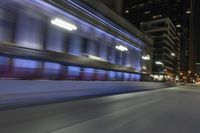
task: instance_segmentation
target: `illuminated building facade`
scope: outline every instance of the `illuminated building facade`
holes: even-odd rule
[[[154,49],[153,54],[154,52],[153,59],[153,74],[164,75],[169,75],[174,76],[179,74],[180,72],[180,37],[176,30],[176,29],[172,22],[169,18],[162,18],[164,19],[159,19],[141,23],[141,29],[147,34],[154,40]]]
[[[35,1],[17,0],[11,1],[0,1],[0,11],[1,15],[0,24],[0,78],[33,79],[58,79],[81,80],[141,80],[141,77],[149,76],[151,71],[150,60],[143,60],[141,56],[151,55],[151,51],[150,51],[153,41],[144,35],[141,37],[136,36],[125,29],[117,25],[94,10],[77,1],[58,1],[58,2],[34,0]],[[136,30],[137,34],[141,34],[140,30]]]

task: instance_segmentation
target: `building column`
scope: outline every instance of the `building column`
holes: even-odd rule
[[[80,56],[81,55],[81,51],[80,53],[81,49],[81,42],[82,44],[81,40],[82,41],[80,37],[81,36],[76,35],[72,35],[74,36],[71,36],[69,44],[69,48],[68,53],[72,55]]]
[[[115,47],[115,41],[113,39],[111,46],[111,54],[110,61],[108,62],[115,64],[116,64],[115,59],[116,50]]]
[[[137,51],[133,49],[132,52],[131,56],[132,55],[131,61],[132,59],[132,66],[135,70],[140,71],[141,69],[142,60],[141,59],[141,52]]]
[[[131,59],[131,53],[130,48],[128,52],[127,50],[126,62],[126,66],[131,67],[131,61],[132,57]]]
[[[99,48],[99,57],[104,58],[102,59],[108,60],[107,57],[107,47],[105,43],[107,42],[105,41],[101,41],[99,45],[100,45]]]

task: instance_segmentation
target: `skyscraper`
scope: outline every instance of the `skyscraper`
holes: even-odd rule
[[[169,18],[162,18],[164,19],[159,19],[141,23],[141,29],[154,40],[153,60],[153,77],[157,77],[160,76],[164,78],[160,78],[159,80],[170,79],[176,75],[178,75],[180,71],[180,37],[176,30],[176,29],[172,22]]]
[[[190,55],[190,70],[194,72],[200,73],[199,71],[200,55],[200,29],[199,31],[200,27],[200,7],[199,9],[200,5],[200,1],[198,0],[191,0],[191,10],[192,8],[191,13],[191,32],[190,37],[191,41],[190,50],[191,50]]]
[[[180,39],[181,53],[180,58],[181,56],[180,64],[181,68],[181,72],[187,72],[189,69],[189,45],[190,37],[189,39],[190,17],[190,0],[125,0],[124,3],[124,7],[123,14],[130,22],[134,24],[138,27],[140,27],[140,22],[144,22],[163,18],[169,17],[174,25],[175,25],[177,31],[180,35]]]

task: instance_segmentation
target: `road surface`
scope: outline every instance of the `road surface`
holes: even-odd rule
[[[200,87],[196,86],[185,86],[183,87],[176,87],[159,90],[141,92],[94,98],[60,103],[14,109],[10,110],[0,111],[0,133],[200,133]]]

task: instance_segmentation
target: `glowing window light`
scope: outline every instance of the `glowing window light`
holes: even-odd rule
[[[124,80],[129,80],[129,78],[130,74],[128,73],[123,73],[124,77]]]
[[[109,71],[108,74],[109,80],[114,80],[116,76],[116,72],[112,71]]]
[[[125,10],[127,11],[124,11],[124,13],[129,13],[129,10]]]
[[[52,19],[51,22],[51,23],[57,26],[70,31],[75,30],[77,30],[77,27],[74,25],[68,22],[58,18],[54,18],[56,19]]]
[[[150,55],[146,55],[141,57],[143,58],[141,59],[146,60],[150,60]]]
[[[13,61],[13,65],[14,67],[27,68],[39,68],[40,64],[39,66],[40,62],[38,61],[24,59],[14,58]]]
[[[136,81],[139,81],[141,79],[141,75],[140,74],[136,74]]]
[[[190,14],[191,12],[192,11],[188,10],[187,9],[186,14]]]
[[[73,76],[79,76],[80,72],[81,72],[81,68],[80,67],[72,66],[68,66],[67,69],[68,75]]]
[[[128,48],[121,45],[119,45],[115,46],[116,49],[120,51],[124,51],[122,52],[127,51],[128,51]]]
[[[181,28],[181,25],[179,24],[176,25],[177,28]]]
[[[171,54],[174,58],[176,56],[175,53],[171,53]]]
[[[163,16],[160,14],[158,15],[153,16],[153,19],[161,18]]]
[[[165,65],[160,61],[156,61],[155,64],[158,65]]]

